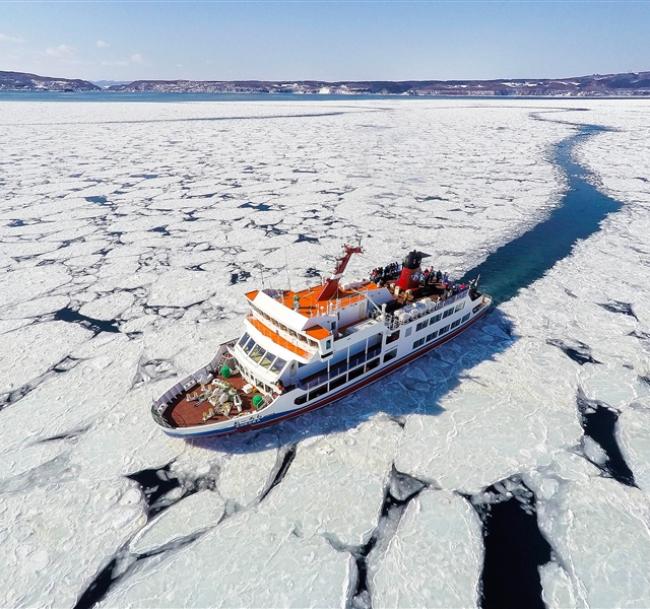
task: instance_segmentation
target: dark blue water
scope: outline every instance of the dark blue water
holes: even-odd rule
[[[325,101],[329,100],[342,101],[377,99],[428,99],[403,96],[387,95],[341,95],[333,94],[329,95],[309,94],[277,93],[252,93],[248,94],[232,93],[183,93],[139,92],[135,93],[100,91],[71,92],[67,93],[54,91],[1,91],[0,100],[21,101],[54,101],[97,102],[158,102],[167,103],[171,102],[222,101],[232,102],[241,101]]]
[[[328,94],[329,95],[311,94],[279,93],[181,93],[139,92],[135,93],[102,91],[59,92],[54,91],[0,91],[0,100],[23,101],[71,101],[94,102],[168,102],[201,101],[324,101],[332,100],[339,101],[368,100],[395,100],[424,101],[434,99],[442,99],[458,101],[477,100],[503,103],[509,100],[534,99],[540,102],[556,102],[560,99],[566,102],[566,98],[523,96],[512,97],[496,96],[492,97],[480,96],[418,96],[366,94],[352,95]],[[598,99],[615,99],[623,101],[636,98],[612,98],[602,97]]]
[[[608,214],[620,209],[620,203],[597,190],[589,181],[591,177],[590,173],[573,159],[573,153],[577,144],[607,129],[593,125],[582,125],[577,127],[577,133],[563,140],[556,146],[553,160],[565,172],[568,187],[561,200],[547,218],[519,237],[501,247],[488,256],[486,260],[466,274],[463,281],[480,274],[482,290],[491,295],[497,305],[515,296],[519,290],[528,286],[541,277],[558,261],[568,256],[577,241],[588,237],[599,229],[600,224]]]

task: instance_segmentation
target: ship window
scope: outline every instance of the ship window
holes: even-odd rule
[[[449,309],[445,310],[443,314],[443,318],[445,318],[453,314],[454,311],[452,306],[452,308],[447,308]]]
[[[389,352],[384,355],[384,362],[390,361],[391,360],[395,358],[397,354],[397,349],[395,349]]]
[[[279,357],[277,357],[273,363],[270,368],[273,372],[277,373],[281,371],[284,367],[286,365],[286,361]]]
[[[379,358],[375,358],[375,359],[369,361],[366,365],[366,371],[373,369],[378,366],[379,362]]]
[[[326,341],[325,348],[327,351],[331,350],[332,346],[331,338]]]
[[[416,331],[419,331],[425,328],[428,324],[428,320],[425,320],[417,324],[416,329]]]
[[[457,321],[452,322],[451,327],[452,329],[455,328],[461,323],[460,320],[455,320]]]
[[[464,315],[461,321],[463,323],[464,323],[469,319],[470,315],[469,313],[465,315]]]
[[[439,334],[440,335],[444,334],[448,331],[450,326],[448,325],[440,329]]]
[[[441,314],[436,314],[438,315],[433,316],[430,321],[430,325],[431,325],[438,322],[441,318]]]
[[[413,343],[413,348],[417,348],[421,346],[424,342],[425,340],[426,339],[422,338],[417,340]]]
[[[327,384],[325,384],[315,389],[309,393],[309,400],[319,397],[327,393]]]
[[[355,369],[349,372],[349,380],[351,380],[358,377],[364,373],[364,367],[362,366],[360,367]]]
[[[386,344],[392,343],[393,342],[399,338],[400,332],[398,329],[396,332],[394,332],[388,336],[386,340]]]
[[[330,377],[333,378],[346,371],[348,366],[347,361],[343,361],[341,362],[336,364],[330,367]]]
[[[332,390],[339,387],[344,384],[345,384],[346,380],[346,376],[344,375],[330,382],[330,390]]]
[[[305,394],[300,396],[295,399],[295,403],[298,404],[304,404],[307,400],[307,395],[305,392]]]
[[[246,333],[244,333],[240,339],[238,345],[239,343],[239,346],[243,347],[244,345],[249,339],[250,338],[248,334]]]
[[[260,365],[265,368],[268,369],[270,368],[275,359],[274,355],[267,351],[264,355],[260,362]]]
[[[465,303],[464,301],[455,306],[455,311],[457,312],[463,309],[465,305]]]
[[[407,337],[411,335],[412,331],[412,327],[407,327],[405,331],[405,337]]]
[[[256,344],[252,350],[249,355],[251,359],[257,363],[260,363],[264,354],[265,354],[265,350],[263,348]]]
[[[434,339],[435,339],[438,333],[437,331],[427,335],[426,340],[428,342],[429,342]]]
[[[250,351],[255,345],[255,343],[253,339],[251,339],[246,342],[246,344],[242,346],[243,351],[248,354]]]

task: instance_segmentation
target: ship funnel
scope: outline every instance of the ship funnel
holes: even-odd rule
[[[416,250],[413,250],[404,258],[401,273],[396,285],[398,287],[403,291],[417,287],[418,283],[413,277],[419,272],[422,259],[430,255]]]

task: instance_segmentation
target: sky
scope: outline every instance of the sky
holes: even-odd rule
[[[472,1],[339,1],[189,2],[121,1],[33,2],[0,0],[0,70],[26,71],[43,75],[98,80],[174,79],[353,80],[463,79],[568,77],[589,74],[650,70],[650,0],[638,1]]]

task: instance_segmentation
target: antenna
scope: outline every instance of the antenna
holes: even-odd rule
[[[292,291],[291,284],[290,275],[288,270],[288,266],[287,255],[286,246],[284,247],[285,269],[287,277],[287,284],[290,291]]]
[[[263,290],[265,289],[264,280],[263,269],[262,265],[258,263],[258,267],[260,272],[262,289]]]

